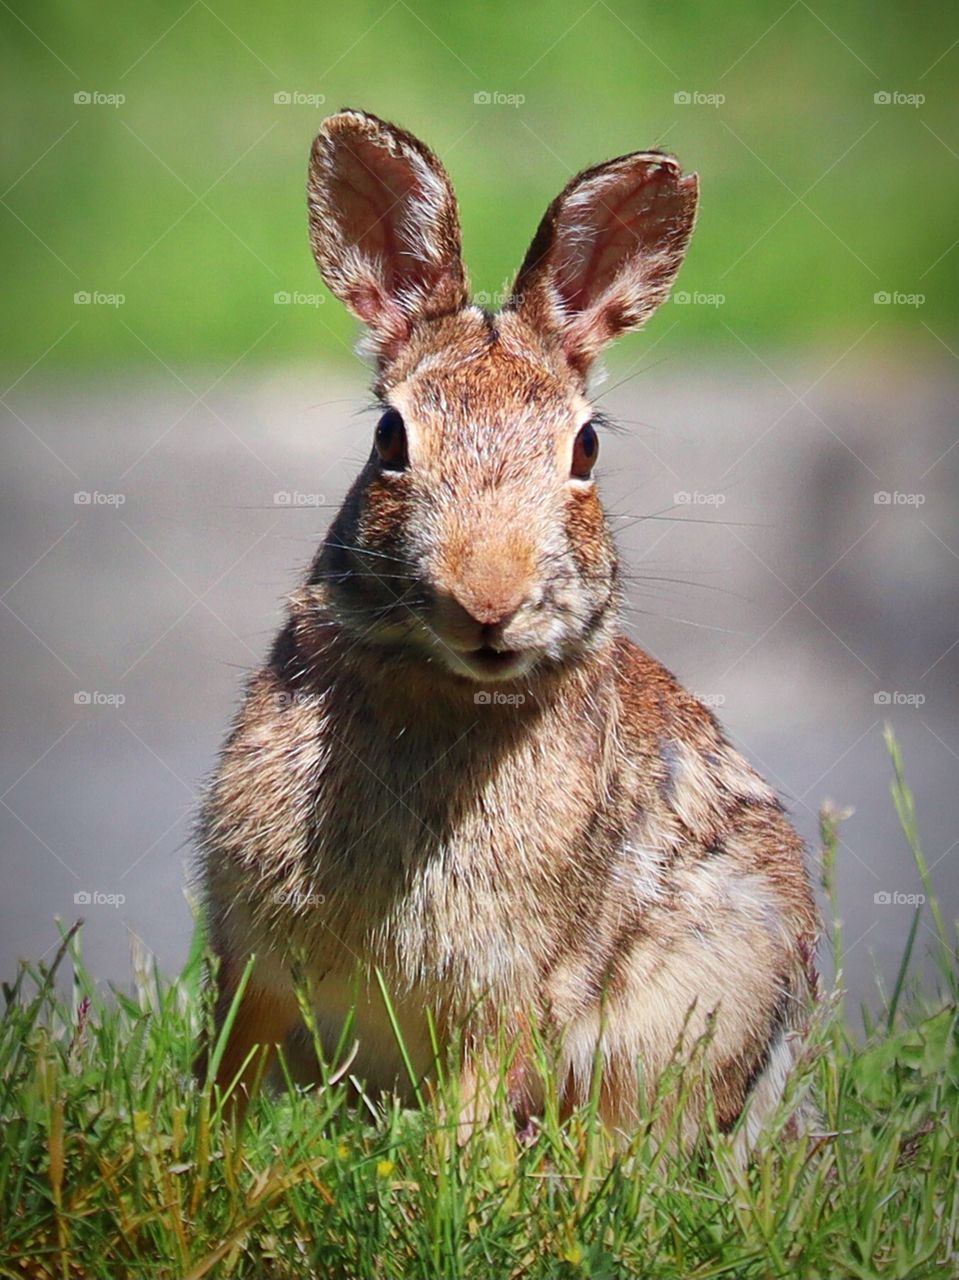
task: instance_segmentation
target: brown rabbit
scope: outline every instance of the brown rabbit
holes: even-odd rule
[[[264,668],[254,675],[209,793],[201,825],[203,873],[213,947],[220,958],[217,1016],[222,1025],[249,956],[256,955],[218,1076],[247,1092],[268,1055],[301,1021],[291,971],[308,980],[322,1039],[333,1047],[352,1008],[357,1048],[352,1070],[372,1088],[412,1092],[375,972],[383,978],[415,1072],[427,1074],[435,1057],[424,1011],[431,1010],[442,1037],[462,1033],[464,1115],[480,1115],[476,1081],[489,1071],[487,1032],[513,1036],[508,1085],[518,1119],[529,1119],[544,1103],[526,1032],[531,1017],[556,1051],[564,1108],[585,1099],[598,1048],[604,1065],[601,1106],[609,1125],[628,1130],[638,1116],[639,1076],[653,1083],[678,1047],[705,1035],[705,1061],[720,1125],[730,1127],[750,1101],[750,1133],[780,1094],[811,993],[817,918],[798,840],[773,792],[726,740],[711,713],[620,632],[618,559],[593,478],[599,438],[585,384],[592,360],[608,341],[641,325],[668,295],[694,227],[698,180],[658,151],[629,154],[579,174],[547,209],[503,311],[494,316],[470,302],[454,193],[440,161],[413,136],[368,114],[347,109],[326,120],[313,146],[308,183],[311,246],[326,284],[367,325],[381,411],[371,455],[332,524]],[[693,1125],[705,1094],[699,1090],[688,1111]]]

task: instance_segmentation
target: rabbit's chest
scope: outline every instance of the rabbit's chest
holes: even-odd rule
[[[287,870],[305,894],[301,905],[290,892],[287,898],[296,911],[291,932],[316,959],[315,970],[340,972],[357,961],[376,965],[402,978],[405,986],[504,989],[532,974],[531,958],[549,946],[558,858],[562,857],[563,834],[549,815],[557,810],[547,788],[530,785],[523,761],[446,748],[411,741],[398,743],[394,752],[369,752],[360,767],[339,768],[339,760],[319,777],[303,843]]]

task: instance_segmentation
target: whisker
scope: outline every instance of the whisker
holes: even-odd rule
[[[335,405],[348,404],[361,404],[366,408],[366,402],[361,402],[359,397],[354,396],[345,398],[329,400],[325,402],[319,402],[306,405],[299,413],[303,413]],[[355,412],[363,412],[362,407]]]
[[[338,581],[343,582],[353,579],[363,579],[381,581],[398,580],[408,582],[415,581],[407,574],[357,570],[350,569],[339,571],[334,571],[314,575],[310,580],[314,582],[323,581]]]
[[[749,633],[698,622],[686,618],[676,617],[638,608],[627,604],[623,606],[626,612],[690,626],[696,628],[735,636],[746,637]]]
[[[633,522],[616,530],[618,534],[637,524],[647,521],[658,521],[676,523],[685,523],[711,525],[718,527],[749,528],[769,528],[774,526],[760,522],[747,522],[725,521],[702,518],[688,517],[676,517],[658,514],[643,514],[645,515],[630,516],[624,515],[611,517],[617,519],[629,519]]]
[[[598,400],[611,393],[640,375],[648,372],[662,364],[675,358],[673,355],[665,355],[653,363],[633,372],[628,375],[604,390],[594,398]]]
[[[258,505],[236,504],[211,506],[213,510],[267,511],[286,512],[292,511],[305,512],[327,509],[339,509],[343,503],[330,502],[332,503],[288,504],[283,503]]]
[[[386,553],[374,551],[368,548],[358,547],[333,542],[326,540],[323,545],[357,554],[388,560],[403,564],[415,566],[415,562],[400,556],[390,555]]]

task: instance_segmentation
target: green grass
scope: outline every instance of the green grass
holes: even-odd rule
[[[849,0],[842,6],[755,0],[733,6],[636,4],[635,0],[492,0],[480,8],[420,0],[340,5],[291,0],[261,6],[162,0],[99,0],[95,20],[82,0],[6,0],[0,7],[0,175],[0,271],[11,317],[0,357],[16,376],[42,356],[38,371],[145,368],[162,377],[162,365],[207,364],[215,376],[243,357],[245,366],[294,359],[345,360],[357,328],[321,286],[308,250],[304,188],[309,145],[323,114],[349,104],[397,120],[427,140],[446,162],[462,199],[465,248],[477,291],[495,293],[516,268],[546,205],[575,170],[608,157],[661,143],[702,174],[702,214],[678,290],[725,297],[722,305],[667,305],[649,330],[660,352],[707,346],[742,358],[741,341],[764,352],[842,352],[867,334],[870,350],[908,358],[910,343],[943,354],[924,322],[947,344],[956,330],[959,254],[954,247],[957,193],[954,25],[944,7],[897,0]],[[924,295],[921,306],[873,304],[880,291]],[[125,296],[122,306],[73,304],[82,291]],[[922,94],[920,106],[876,105],[875,93]],[[277,291],[318,295],[323,305],[274,305]],[[524,98],[520,105],[476,105],[474,95],[487,91]],[[677,92],[724,96],[719,106],[676,104]],[[124,96],[119,106],[74,103],[77,92]],[[319,106],[274,103],[277,92],[326,98]],[[633,360],[643,339],[629,339]]]
[[[190,1061],[209,1005],[200,994],[203,957],[199,944],[179,979],[163,983],[144,965],[131,997],[115,991],[105,1000],[79,962],[77,934],[69,932],[52,966],[24,966],[7,996],[0,1038],[0,1275],[11,1277],[258,1277],[611,1277],[704,1278],[953,1277],[959,1248],[959,1058],[956,957],[925,873],[912,802],[892,739],[894,801],[926,887],[939,942],[939,990],[923,997],[912,988],[913,930],[887,1007],[855,1037],[845,1027],[840,994],[823,1001],[788,1100],[761,1139],[747,1168],[738,1168],[727,1141],[709,1128],[694,1158],[677,1153],[650,1113],[625,1149],[615,1149],[589,1105],[563,1123],[550,1111],[531,1145],[518,1144],[509,1121],[500,1114],[461,1148],[442,1117],[455,1100],[455,1078],[443,1075],[435,1099],[417,1111],[349,1102],[346,1081],[331,1077],[316,1091],[260,1095],[239,1137],[221,1117],[221,1098],[192,1082]],[[789,1109],[810,1094],[820,1113],[813,1131],[797,1139],[786,1136]],[[832,893],[836,823],[828,814],[823,820],[825,886]],[[679,1096],[693,1069],[678,1063],[660,1095]],[[73,960],[72,999],[57,995],[57,970]]]

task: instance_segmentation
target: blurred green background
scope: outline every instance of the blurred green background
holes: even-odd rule
[[[2,273],[7,303],[2,360],[15,374],[42,356],[44,370],[132,368],[192,360],[219,370],[242,358],[255,364],[314,356],[348,360],[356,327],[319,284],[307,247],[303,181],[309,144],[323,115],[343,105],[361,106],[405,125],[428,141],[446,162],[461,198],[467,259],[476,291],[493,294],[509,279],[548,200],[576,169],[628,150],[660,144],[702,175],[700,225],[678,289],[710,300],[668,305],[653,324],[666,343],[736,351],[739,341],[802,353],[854,342],[875,319],[870,341],[895,353],[928,336],[915,317],[951,344],[959,282],[956,216],[959,172],[954,86],[959,56],[945,6],[757,0],[733,6],[560,0],[456,6],[429,0],[336,4],[283,0],[269,5],[111,0],[11,0],[1,6],[3,119]],[[922,306],[873,304],[881,292],[923,295]],[[124,296],[123,305],[75,303],[76,293]],[[308,294],[308,301],[278,305],[276,294]]]

